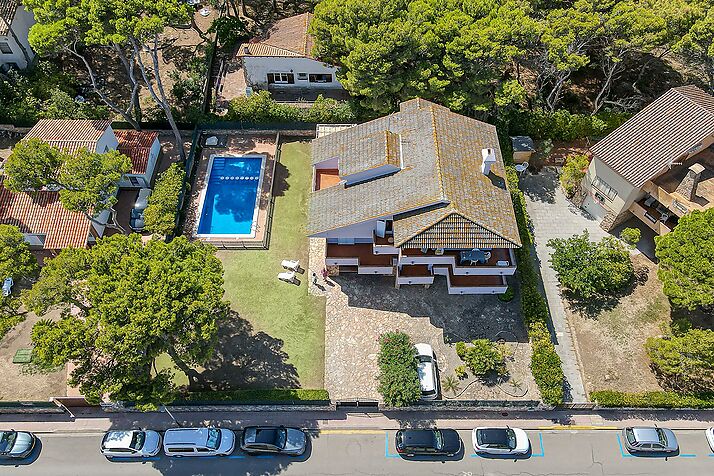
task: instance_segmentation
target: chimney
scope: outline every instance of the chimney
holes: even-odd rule
[[[698,184],[700,180],[701,174],[705,169],[701,164],[695,163],[689,167],[686,175],[676,189],[676,193],[678,193],[690,201],[691,201],[695,198]]]
[[[496,161],[495,150],[491,148],[482,149],[482,161],[481,170],[484,175],[488,176],[490,172],[491,167]]]

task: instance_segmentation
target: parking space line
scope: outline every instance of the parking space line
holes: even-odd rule
[[[247,457],[244,455],[228,455],[227,458],[230,459],[243,459]]]
[[[389,433],[385,431],[385,458],[397,458],[400,456],[397,454],[391,454],[389,450]]]
[[[536,454],[537,453],[532,453],[531,456],[534,457],[544,457],[544,450],[542,434],[543,433],[539,432],[539,437],[540,453]]]
[[[681,453],[677,456],[685,458],[692,458],[698,456],[695,454],[683,454]]]
[[[258,455],[260,456],[256,456],[256,458],[263,459],[270,459],[274,457],[274,455]]]
[[[626,453],[624,452],[622,444],[621,439],[619,434],[616,434],[620,452],[622,457],[625,458],[630,458],[634,457],[634,456],[628,453]]]

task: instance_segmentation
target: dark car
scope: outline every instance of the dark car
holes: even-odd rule
[[[36,443],[36,438],[32,433],[21,431],[10,430],[8,431],[0,431],[0,459],[20,459],[28,457],[32,452]]]
[[[628,427],[622,430],[626,448],[631,452],[676,453],[679,449],[676,437],[672,431],[668,428],[650,427]]]
[[[462,448],[462,442],[457,432],[452,429],[407,429],[399,430],[396,435],[396,450],[400,455],[412,457],[417,455],[430,456],[453,456],[460,452]]]
[[[305,432],[300,429],[280,426],[278,427],[246,427],[243,431],[240,444],[242,450],[250,454],[269,453],[275,453],[284,454],[292,456],[300,456],[306,451],[307,439]]]

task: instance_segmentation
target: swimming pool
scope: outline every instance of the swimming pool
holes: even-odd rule
[[[211,155],[209,161],[206,181],[207,185],[199,202],[199,208],[201,212],[197,227],[197,237],[208,237],[251,238],[255,236],[261,186],[265,164],[265,157],[258,155],[242,156],[236,157]]]

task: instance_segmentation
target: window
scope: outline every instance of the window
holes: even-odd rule
[[[193,448],[189,447],[170,447],[166,449],[168,450],[167,451],[171,453],[192,453],[194,452]]]
[[[293,73],[268,73],[267,76],[269,84],[294,84],[294,77]]]
[[[332,74],[310,74],[309,77],[309,82],[314,83],[331,83],[332,81]]]
[[[308,74],[306,73],[298,73],[298,80],[308,80]]]
[[[135,186],[140,186],[140,183],[137,177],[133,176],[129,176],[129,180],[132,185]]]
[[[602,192],[609,200],[613,200],[617,195],[617,191],[608,184],[602,180],[599,176],[596,176],[592,182],[592,186]]]
[[[0,53],[5,54],[11,54],[14,52],[13,51],[10,47],[9,43],[5,42],[0,42]]]

